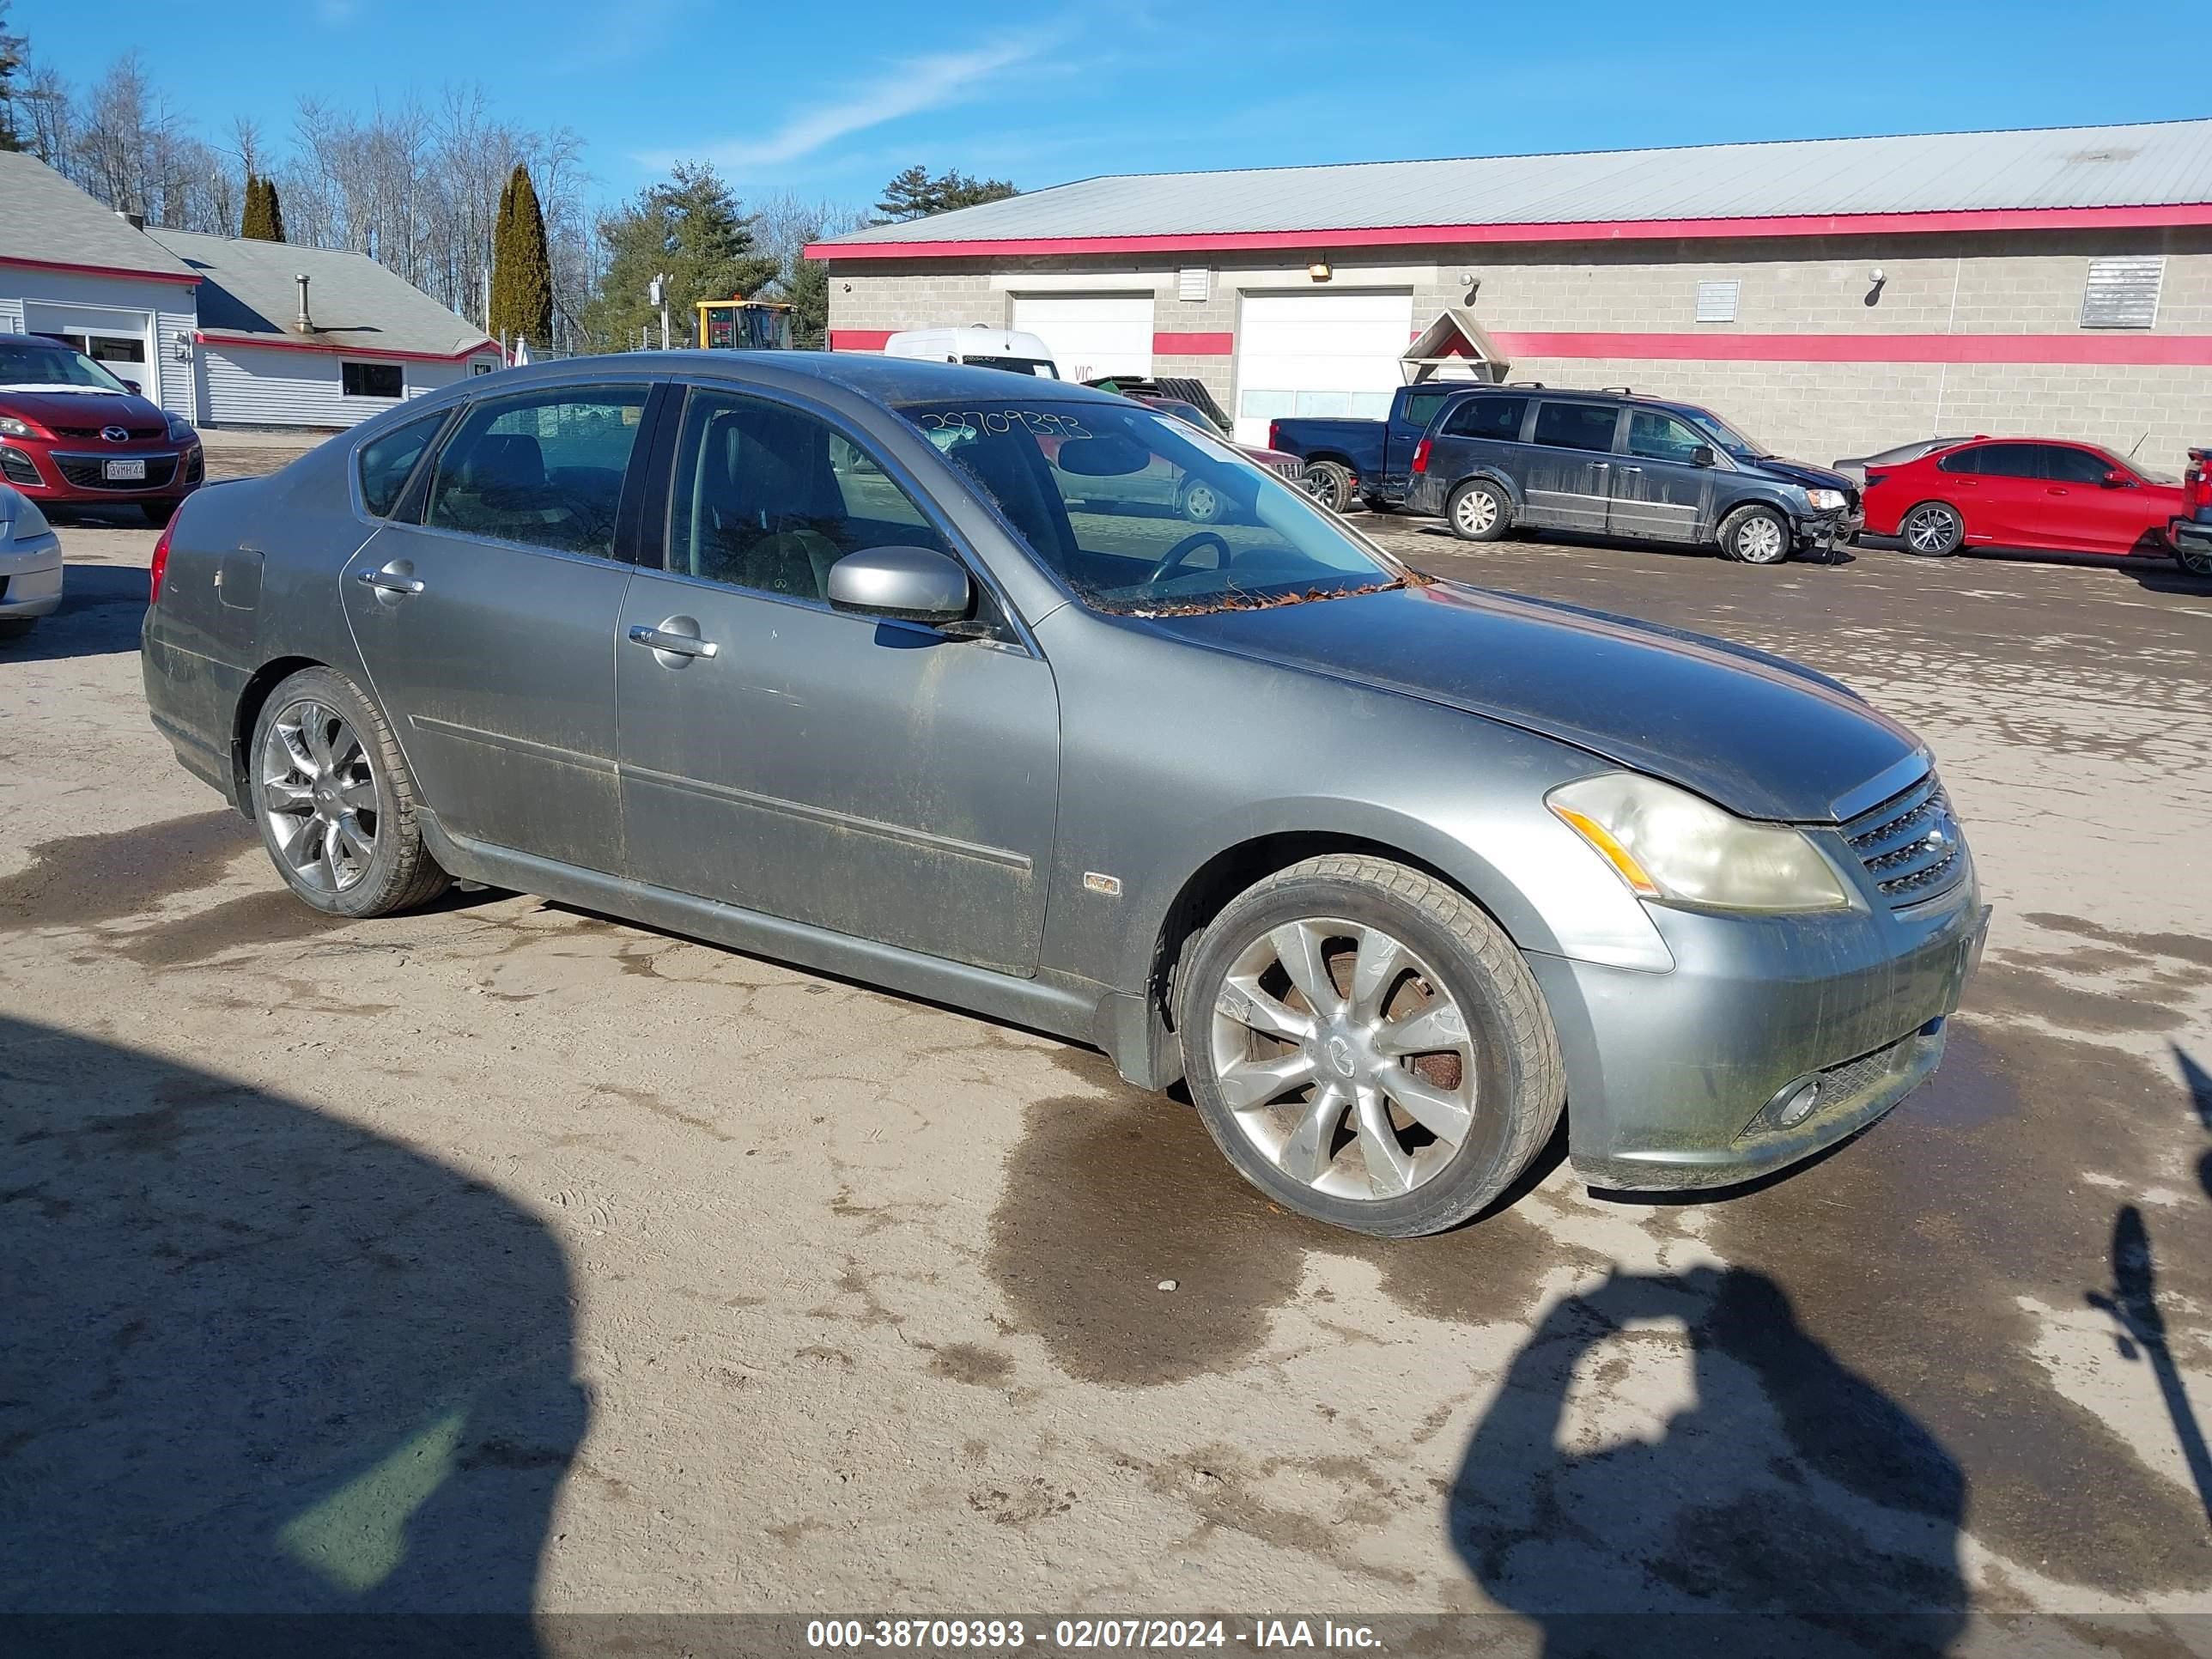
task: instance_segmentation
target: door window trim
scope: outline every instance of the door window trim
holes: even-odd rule
[[[872,627],[890,625],[942,640],[945,636],[929,624],[842,611],[824,599],[752,588],[670,568],[666,562],[673,538],[674,483],[680,444],[693,397],[715,395],[750,400],[817,421],[893,481],[1006,621],[1012,638],[993,636],[952,643],[980,644],[1045,659],[1030,629],[1004,588],[920,479],[861,435],[843,413],[787,389],[732,380],[673,380],[664,413],[654,433],[647,492],[641,502],[635,556],[635,568],[659,578],[753,600],[797,606]]]
[[[418,528],[429,465],[449,437],[462,404],[458,402],[441,410],[428,410],[396,420],[374,434],[354,434],[346,464],[350,503],[356,518],[371,526],[398,525]],[[413,464],[406,481],[388,514],[380,516],[368,511],[362,485],[362,453],[368,446],[405,429],[417,420],[436,423],[436,428]]]

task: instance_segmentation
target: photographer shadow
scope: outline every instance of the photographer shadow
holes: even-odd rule
[[[0,1619],[26,1652],[344,1653],[388,1644],[412,1654],[534,1655],[532,1602],[551,1505],[586,1426],[587,1398],[574,1375],[572,1287],[562,1250],[543,1224],[489,1186],[377,1134],[261,1089],[52,1027],[0,1017],[0,1087],[9,1149],[0,1203]]]
[[[1964,1626],[1967,1596],[1958,1559],[1966,1483],[1959,1465],[1922,1425],[1802,1329],[1782,1288],[1756,1271],[1700,1268],[1674,1276],[1615,1275],[1591,1291],[1559,1301],[1523,1346],[1469,1444],[1448,1502],[1450,1540],[1493,1602],[1537,1621],[1546,1656],[1784,1651],[1808,1655],[1942,1654]],[[1614,1420],[1669,1396],[1666,1371],[1679,1364],[1686,1328],[1694,1396],[1666,1418],[1656,1439],[1589,1444],[1569,1401],[1587,1389],[1611,1396]]]

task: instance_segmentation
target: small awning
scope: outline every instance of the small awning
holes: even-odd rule
[[[1486,331],[1465,307],[1448,306],[1401,356],[1404,379],[1410,383],[1431,378],[1446,368],[1471,372],[1471,378],[1501,381],[1510,362],[1502,356]]]

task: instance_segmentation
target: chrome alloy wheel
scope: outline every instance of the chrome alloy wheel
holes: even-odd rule
[[[282,709],[270,725],[260,758],[260,808],[279,855],[301,884],[325,892],[343,892],[360,882],[374,854],[381,815],[377,780],[368,750],[346,718],[325,704],[304,700]]]
[[[1312,917],[1273,927],[1244,949],[1224,980],[1212,1012],[1210,1050],[1220,1097],[1254,1148],[1289,1177],[1334,1197],[1364,1200],[1399,1197],[1433,1178],[1449,1164],[1470,1130],[1476,1108],[1474,1056],[1464,1012],[1437,976],[1407,945],[1378,928],[1344,920]]]
[[[1741,562],[1753,564],[1765,564],[1778,562],[1788,551],[1781,525],[1773,519],[1762,514],[1750,517],[1737,532],[1735,550]]]
[[[1904,526],[1904,538],[1915,552],[1931,555],[1946,553],[1955,544],[1957,516],[1952,508],[1941,504],[1930,504],[1917,508],[1908,517]]]
[[[1454,521],[1456,528],[1469,538],[1479,538],[1488,532],[1496,523],[1498,514],[1498,504],[1496,497],[1486,489],[1468,489],[1460,496],[1454,508]]]

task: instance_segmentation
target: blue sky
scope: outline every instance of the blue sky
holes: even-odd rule
[[[2212,114],[2212,98],[2185,71],[2204,33],[2201,8],[2139,3],[2109,25],[2077,3],[1865,1],[1818,8],[1778,0],[1583,0],[1534,6],[1280,0],[1262,6],[1123,0],[1054,6],[861,0],[739,5],[709,0],[222,0],[176,11],[137,0],[15,0],[9,27],[31,37],[33,55],[82,84],[138,40],[155,81],[212,141],[245,113],[278,139],[302,93],[361,108],[473,79],[507,119],[577,129],[599,196],[626,195],[675,158],[707,156],[745,192],[780,188],[865,204],[908,161],[1011,179],[1026,189],[1095,173],[2143,119]]]

